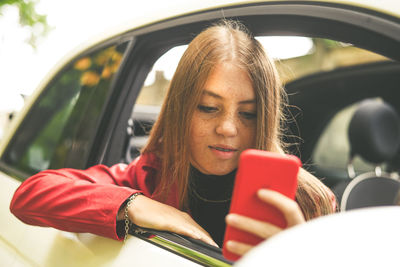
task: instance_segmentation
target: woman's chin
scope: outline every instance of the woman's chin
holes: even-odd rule
[[[237,169],[237,163],[232,161],[233,162],[226,162],[228,161],[222,162],[217,162],[219,161],[211,162],[203,162],[206,164],[201,164],[195,161],[191,161],[191,165],[201,172],[202,173],[208,175],[216,175],[220,176],[228,174]]]
[[[228,166],[230,167],[220,168],[222,167],[218,168],[214,168],[208,172],[210,173],[208,174],[221,176],[223,175],[226,175],[230,173],[236,169],[236,166]]]

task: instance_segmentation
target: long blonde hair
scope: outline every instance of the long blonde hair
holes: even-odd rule
[[[159,116],[150,134],[149,143],[143,148],[142,153],[154,153],[161,159],[160,183],[156,190],[160,200],[165,199],[173,185],[177,187],[180,209],[187,209],[189,165],[189,131],[193,114],[200,100],[204,84],[215,66],[220,63],[229,62],[236,64],[247,72],[253,84],[257,101],[257,123],[256,148],[259,149],[283,153],[284,149],[281,141],[283,116],[282,109],[287,100],[273,61],[267,56],[262,46],[247,30],[242,24],[235,21],[224,20],[219,23],[208,28],[194,38],[183,55],[173,77]],[[328,190],[319,180],[305,172],[306,175],[299,173],[299,188],[296,198],[307,219],[330,212],[331,202],[329,198]]]

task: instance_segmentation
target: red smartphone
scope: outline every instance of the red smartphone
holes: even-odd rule
[[[295,156],[253,149],[249,149],[242,152],[240,156],[239,164],[234,187],[230,209],[230,213],[234,213],[253,218],[257,220],[264,221],[274,224],[282,228],[286,228],[286,221],[281,212],[274,207],[265,203],[257,197],[257,191],[262,188],[274,190],[292,199],[295,198],[297,187],[297,176],[301,163],[300,159]],[[253,245],[258,244],[264,240],[250,233],[242,231],[227,225],[224,238],[223,255],[229,260],[238,260],[240,256],[226,250],[225,245],[228,240],[233,240]]]

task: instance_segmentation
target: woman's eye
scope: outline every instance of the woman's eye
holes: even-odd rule
[[[198,108],[201,112],[210,113],[217,111],[217,108],[209,106],[199,105]]]
[[[250,119],[248,120],[255,119],[257,116],[257,114],[252,112],[240,112],[240,115],[246,119]]]

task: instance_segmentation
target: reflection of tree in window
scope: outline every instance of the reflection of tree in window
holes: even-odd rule
[[[111,47],[95,55],[91,59],[91,66],[83,72],[80,81],[82,87],[79,98],[63,132],[53,160],[51,164],[51,168],[58,168],[69,165],[79,168],[85,167],[84,163],[81,159],[87,156],[97,128],[102,110],[111,84],[112,78],[117,70],[122,58],[120,52],[116,50],[116,47]],[[75,155],[80,155],[80,157],[68,157],[68,154]]]
[[[63,167],[67,164],[76,168],[83,167],[83,160],[91,146],[91,142],[94,137],[99,120],[112,80],[120,64],[126,44],[118,46],[113,46],[77,59],[58,75],[43,92],[16,133],[16,137],[7,151],[5,160],[19,170],[31,174],[43,169]],[[72,162],[69,158],[75,158]]]

